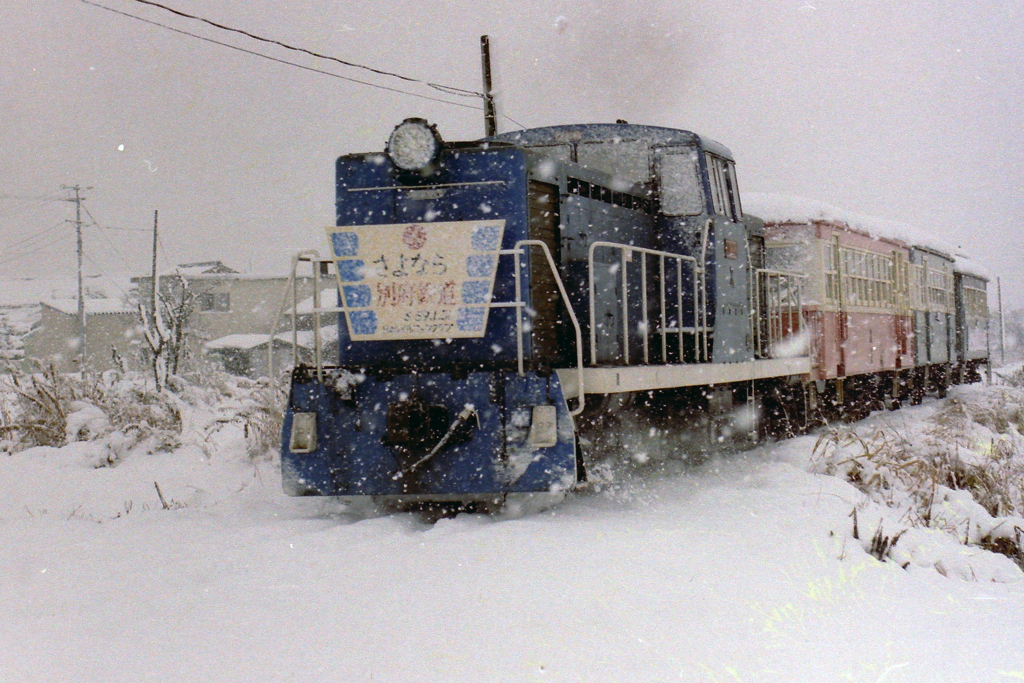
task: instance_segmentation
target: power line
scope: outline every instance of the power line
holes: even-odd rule
[[[124,265],[129,273],[131,272],[131,266],[115,245],[104,236],[102,232],[103,226],[100,226],[88,208],[83,205],[82,207],[86,214],[92,222],[92,225],[101,230],[97,234],[111,249]],[[97,270],[100,275],[108,278],[111,283],[121,292],[126,299],[130,296],[112,277],[105,275],[103,269],[99,264],[86,254],[84,254],[85,259],[89,261]],[[139,229],[129,229],[133,231]]]
[[[93,227],[95,227],[101,230],[109,230],[129,232],[136,232],[147,233],[151,232],[150,230],[141,228],[129,228],[101,225],[95,219],[87,208],[83,206],[83,209],[92,222]]]
[[[4,263],[16,260],[32,254],[61,242],[66,237],[63,235],[57,235],[45,242],[27,247],[28,251],[22,251],[15,253],[8,252],[5,257]]]
[[[168,255],[168,251],[163,244],[162,239],[162,235],[157,234],[157,239],[159,244],[160,250],[159,256],[161,260],[163,260],[165,268],[170,269],[173,267],[173,263],[169,259]]]
[[[45,230],[33,234],[16,242],[6,245],[6,249],[10,250],[12,248],[31,241],[52,232],[65,223],[63,219],[55,225]]]
[[[57,238],[49,242],[43,244],[30,251],[18,254],[0,261],[0,265],[2,265],[16,261],[39,252],[47,248],[57,244],[63,240],[65,236],[58,236]]]
[[[28,212],[38,210],[47,205],[64,201],[64,198],[49,196],[9,195],[0,195],[0,200],[9,200],[4,204],[0,204],[4,209],[0,212],[0,216],[7,218],[11,218],[22,215]]]
[[[130,294],[119,284],[114,276],[107,275],[103,270],[101,266],[95,262],[92,258],[87,255],[85,257],[96,269],[99,276],[104,278],[118,290],[127,301],[130,297]]]
[[[396,73],[352,62],[291,45],[278,40],[266,38],[241,29],[234,28],[208,19],[187,13],[150,0],[133,0],[141,4],[156,7],[179,16],[202,22],[221,30],[237,33],[258,41],[279,46],[286,49],[306,54],[314,57],[331,61],[347,66],[366,70],[377,74],[397,78],[407,82],[420,83],[447,93],[461,96],[483,98],[483,93],[426,81]]]
[[[132,271],[132,267],[128,261],[112,242],[108,240],[104,235],[99,234],[100,239],[107,245],[120,260],[128,273]]]
[[[355,83],[396,93],[433,101],[481,111],[482,107],[460,102],[452,101],[390,87],[336,74],[331,72],[300,64],[247,49],[195,34],[147,19],[88,0],[78,0],[82,3],[177,33],[234,50],[247,54],[312,72]]]
[[[83,208],[95,227],[101,230],[97,234],[113,251],[129,271],[131,271],[131,267],[127,260],[112,242],[108,241],[102,231],[103,228],[98,223],[87,207],[83,207]],[[141,229],[123,229],[126,230],[137,230],[142,231]]]
[[[63,197],[44,196],[12,195],[0,194],[0,199],[18,200],[40,202],[47,202],[68,201]]]
[[[133,232],[146,233],[150,232],[149,230],[140,228],[130,228],[110,226],[106,226],[95,224],[95,226],[101,230],[106,230],[126,232]]]

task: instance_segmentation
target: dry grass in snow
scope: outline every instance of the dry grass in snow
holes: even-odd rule
[[[888,509],[889,529],[883,529],[881,518],[875,526],[864,525],[864,514],[853,511],[853,532],[878,559],[890,558],[903,565],[915,561],[911,539],[917,530],[939,530],[966,546],[998,552],[1024,566],[1024,389],[1012,386],[984,387],[977,385],[958,389],[925,420],[901,424],[898,416],[880,425],[835,427],[823,433],[815,444],[812,469],[825,474],[841,476],[865,494],[867,500]],[[952,571],[967,578],[979,578],[969,562],[954,570],[942,564],[934,564],[941,573]]]

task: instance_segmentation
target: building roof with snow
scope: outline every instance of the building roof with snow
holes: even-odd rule
[[[974,276],[987,281],[995,281],[996,277],[989,270],[973,259],[962,255],[958,255],[956,261],[955,270],[966,274]]]
[[[322,290],[320,296],[320,308],[329,308],[338,306],[338,289],[336,285],[332,285]],[[296,303],[295,309],[295,313],[299,315],[312,314],[314,306],[314,297],[310,296]],[[292,312],[290,305],[285,313],[290,316]]]
[[[204,344],[204,349],[208,351],[233,350],[251,350],[267,344],[269,338],[267,334],[231,334],[208,342]]]
[[[313,350],[315,346],[315,339],[313,330],[302,330],[296,332],[296,340],[298,346],[306,349]],[[321,344],[324,345],[337,341],[338,337],[338,327],[334,325],[320,327]],[[292,341],[292,333],[290,331],[276,334],[274,339],[282,339],[290,344]]]
[[[249,350],[267,346],[269,339],[268,334],[232,334],[204,343],[204,349],[208,351],[235,350]],[[314,332],[310,330],[296,332],[297,346],[312,350],[315,344]],[[325,345],[330,342],[336,341],[338,336],[338,328],[334,325],[321,327],[321,344]],[[291,346],[293,340],[292,333],[288,331],[274,335],[274,341]]]
[[[237,274],[238,272],[222,263],[220,260],[215,261],[195,262],[191,263],[179,264],[171,270],[170,274],[178,274],[186,276],[205,274]]]
[[[223,265],[220,261],[214,261],[195,264],[180,264],[157,275],[162,280],[180,278],[186,281],[198,281],[207,280],[218,281],[239,280],[243,281],[254,280],[279,280],[283,281],[288,279],[288,273],[241,273]],[[150,274],[130,278],[133,283],[147,282],[152,279]],[[309,275],[297,277],[301,282],[311,279]]]
[[[74,275],[70,277],[62,277],[0,278],[0,306],[17,306],[28,305],[37,306],[40,302],[55,299],[76,299],[78,286]],[[132,289],[131,277],[127,275],[84,275],[83,282],[87,300],[91,297],[108,298],[115,299]]]
[[[120,299],[96,298],[84,300],[85,315],[135,314],[137,310]],[[68,315],[78,315],[78,299],[50,299],[39,302],[44,306]]]

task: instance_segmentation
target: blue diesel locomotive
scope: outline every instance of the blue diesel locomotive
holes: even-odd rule
[[[801,275],[764,269],[763,224],[742,212],[734,162],[726,147],[688,131],[623,123],[557,126],[507,133],[472,142],[448,143],[423,119],[408,119],[395,128],[384,151],[342,156],[336,163],[336,225],[326,229],[330,254],[304,253],[293,264],[313,264],[315,358],[294,368],[283,430],[282,461],[284,489],[290,495],[371,496],[385,502],[500,502],[509,494],[566,491],[585,479],[586,443],[579,433],[613,396],[668,395],[710,413],[727,414],[738,404],[753,404],[767,388],[799,384],[811,368],[805,349],[778,351],[782,338],[800,336]],[[319,316],[337,314],[336,352],[320,329]],[[320,301],[320,276],[337,279],[337,301]]]

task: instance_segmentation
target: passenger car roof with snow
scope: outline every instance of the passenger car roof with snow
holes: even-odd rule
[[[900,222],[852,212],[836,206],[808,198],[767,193],[742,193],[742,200],[745,212],[761,218],[768,223],[806,223],[818,221],[838,221],[873,236],[897,239],[910,246],[929,251],[952,260],[959,250],[916,227]]]
[[[986,281],[992,281],[996,279],[994,275],[980,264],[968,257],[962,256],[958,256],[954,267],[954,271],[973,276]]]

